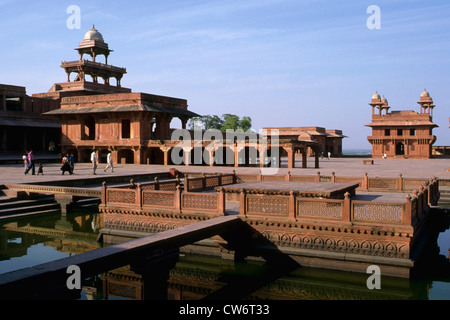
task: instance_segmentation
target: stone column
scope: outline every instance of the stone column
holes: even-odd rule
[[[315,168],[318,169],[320,167],[319,162],[319,154],[318,150],[315,150]]]
[[[160,147],[160,150],[164,152],[164,165],[167,166],[169,165],[169,151],[173,148],[165,146],[164,147]]]
[[[307,168],[307,149],[306,147],[302,149],[302,168]]]
[[[193,148],[183,148],[184,153],[185,157],[185,166],[189,166],[191,162],[191,152]]]
[[[288,168],[290,169],[295,168],[295,153],[293,148],[291,147],[283,147],[283,149],[287,152],[288,158]]]

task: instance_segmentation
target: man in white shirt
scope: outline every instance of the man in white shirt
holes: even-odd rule
[[[112,157],[112,155],[110,151],[107,156],[107,165],[105,169],[104,170],[105,173],[107,170],[107,169],[111,168],[111,173],[115,172],[114,171]]]
[[[93,165],[93,175],[96,175],[97,164],[98,162],[98,158],[95,148],[91,154],[91,161]]]

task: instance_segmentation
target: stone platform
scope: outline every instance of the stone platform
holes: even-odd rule
[[[353,196],[358,185],[359,184],[345,183],[321,183],[309,182],[263,181],[258,182],[250,182],[225,186],[223,188],[225,193],[239,193],[243,191],[254,194],[268,194],[289,195],[292,190],[296,195],[306,197],[337,199],[344,199],[345,192],[349,192]]]

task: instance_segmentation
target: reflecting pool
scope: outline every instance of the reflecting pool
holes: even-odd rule
[[[368,290],[366,283],[368,275],[336,271],[273,265],[258,261],[236,262],[209,256],[173,252],[157,264],[137,263],[123,266],[84,280],[82,289],[77,299],[84,300],[138,300],[142,299],[169,300],[229,299],[256,300],[355,300],[450,300],[450,279],[431,273],[420,280],[381,277],[381,290]],[[81,210],[67,215],[57,214],[6,221],[0,224],[0,274],[98,249],[104,246],[97,241],[102,222],[102,215]],[[439,259],[448,259],[450,244],[450,230],[439,235],[438,243]]]

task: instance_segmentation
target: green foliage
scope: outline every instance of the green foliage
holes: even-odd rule
[[[222,117],[215,115],[208,115],[200,117],[195,117],[190,119],[188,125],[190,130],[201,130],[201,129],[205,130],[216,129],[224,132],[229,129],[234,130],[242,129],[245,132],[251,129],[252,121],[250,117],[244,116],[241,120],[238,116],[231,114],[223,114]]]

